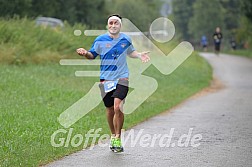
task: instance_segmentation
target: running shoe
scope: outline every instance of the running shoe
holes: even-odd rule
[[[113,144],[115,139],[116,138],[111,136],[110,141],[109,147],[113,152],[114,149]]]
[[[112,151],[116,153],[119,152],[123,152],[124,150],[122,145],[121,140],[120,138],[115,138],[112,145],[113,149]]]

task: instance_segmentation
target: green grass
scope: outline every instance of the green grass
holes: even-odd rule
[[[62,66],[55,64],[46,64],[40,65],[28,64],[23,66],[9,65],[1,65],[0,68],[0,116],[1,122],[0,137],[0,164],[3,166],[36,166],[49,162],[76,151],[82,149],[82,145],[76,148],[72,147],[63,147],[55,148],[50,145],[50,138],[54,131],[64,128],[57,122],[57,116],[72,104],[85,95],[98,78],[79,78],[74,76],[74,71],[83,69],[83,67]],[[175,72],[168,76],[161,75],[158,70],[153,67],[149,68],[144,74],[156,78],[159,84],[157,91],[150,97],[132,114],[126,115],[124,128],[128,129],[134,125],[174,106],[208,85],[211,79],[211,69],[205,61],[197,55],[193,55],[182,64]],[[110,133],[106,121],[104,108],[102,103],[72,126],[73,130],[73,136],[79,133],[84,135],[90,129],[102,128],[102,133]],[[66,138],[66,134],[60,136]]]
[[[236,50],[230,51],[226,51],[227,54],[238,55],[239,56],[243,56],[247,57],[252,58],[252,50],[250,49],[245,49],[241,50]]]

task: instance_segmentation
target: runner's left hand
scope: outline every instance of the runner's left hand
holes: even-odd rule
[[[146,52],[142,52],[141,55],[141,61],[144,63],[148,62],[150,59],[151,58],[147,55],[151,52],[147,51]]]

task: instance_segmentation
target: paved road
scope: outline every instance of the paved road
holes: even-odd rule
[[[52,163],[47,166],[51,167],[79,166],[106,166],[128,166],[160,166],[193,167],[198,166],[211,167],[215,166],[224,167],[238,166],[245,167],[252,166],[252,96],[252,60],[246,58],[230,56],[222,54],[218,57],[210,53],[202,53],[201,55],[207,59],[214,69],[214,75],[219,82],[215,82],[214,87],[206,90],[202,93],[188,100],[170,111],[165,112],[138,125],[133,128],[135,137],[131,136],[132,142],[127,140],[124,153],[116,154],[109,151],[107,147],[103,147],[95,146],[93,150],[84,150],[66,157],[61,160]],[[129,136],[133,131],[125,131],[125,137]],[[137,140],[137,134],[143,140]],[[134,142],[136,142],[133,148]]]

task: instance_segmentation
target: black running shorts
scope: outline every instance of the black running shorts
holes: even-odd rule
[[[116,86],[116,89],[113,90],[107,93],[106,92],[105,94],[104,87],[103,83],[100,83],[99,86],[101,93],[101,95],[103,99],[104,105],[107,107],[112,107],[114,104],[114,98],[119,98],[120,100],[124,100],[127,95],[129,89],[128,87],[129,81],[127,80],[119,80],[119,81]]]
[[[215,46],[215,51],[220,51],[220,43],[216,43]]]

